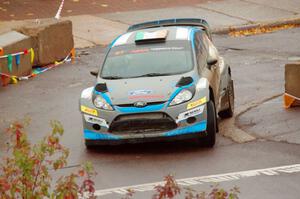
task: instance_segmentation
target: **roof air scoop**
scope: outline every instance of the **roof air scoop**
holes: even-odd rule
[[[149,32],[145,31],[140,31],[136,33],[135,42],[137,44],[146,43],[161,42],[165,42],[166,39],[168,34],[168,30],[156,30],[158,31],[153,31]]]

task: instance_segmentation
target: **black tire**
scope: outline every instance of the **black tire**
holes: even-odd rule
[[[211,101],[210,100],[207,104],[207,128],[206,132],[207,134],[204,138],[200,138],[201,140],[201,144],[206,147],[212,148],[215,144],[216,140],[217,124],[217,120],[215,110],[215,106],[213,102]]]
[[[234,87],[233,80],[230,80],[226,94],[227,99],[228,101],[229,107],[226,109],[220,112],[219,113],[218,115],[222,118],[229,118],[233,116],[234,112]]]
[[[96,148],[95,144],[94,144],[90,141],[89,140],[85,140],[85,145],[87,150],[94,150]]]

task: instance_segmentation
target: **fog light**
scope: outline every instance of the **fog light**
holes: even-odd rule
[[[108,124],[105,119],[100,118],[89,115],[84,114],[85,121],[89,123],[96,124],[97,124],[103,127],[108,128],[109,128]]]
[[[98,132],[101,128],[102,127],[98,124],[93,124],[93,127],[95,131],[96,129]]]
[[[196,117],[190,117],[187,119],[187,123],[192,124],[196,122]]]

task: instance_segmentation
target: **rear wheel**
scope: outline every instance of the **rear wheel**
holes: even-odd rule
[[[229,105],[228,108],[220,112],[219,111],[219,116],[222,118],[229,118],[233,116],[234,112],[234,91],[233,80],[230,80],[227,90],[226,94],[227,100]]]
[[[215,145],[216,139],[217,125],[217,121],[216,116],[214,103],[211,101],[210,100],[207,104],[207,133],[206,137],[202,138],[201,137],[201,142],[203,146],[211,148]]]

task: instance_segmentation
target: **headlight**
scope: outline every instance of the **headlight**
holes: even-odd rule
[[[112,106],[107,103],[105,99],[103,99],[100,95],[96,95],[95,99],[94,100],[94,104],[97,108],[107,110],[113,110]]]
[[[190,100],[193,96],[192,92],[188,90],[184,89],[185,90],[181,90],[175,97],[171,102],[170,105],[171,106],[180,104]]]

